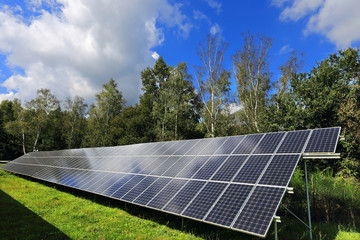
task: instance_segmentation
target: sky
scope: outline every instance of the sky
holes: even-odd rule
[[[232,70],[231,58],[242,46],[241,34],[248,31],[266,35],[274,40],[270,53],[270,70],[273,74],[272,81],[276,81],[279,76],[278,67],[285,62],[293,49],[305,53],[305,62],[304,71],[308,71],[330,54],[342,49],[360,46],[360,0],[254,0],[248,1],[228,0],[224,1],[216,0],[100,0],[0,0],[0,100],[19,98],[24,102],[36,97],[36,91],[41,88],[48,88],[59,100],[64,100],[68,97],[82,96],[88,104],[94,101],[95,95],[110,78],[115,79],[127,102],[127,106],[137,103],[141,92],[141,83],[140,72],[147,67],[152,67],[157,56],[162,56],[168,65],[176,65],[181,62],[187,62],[190,75],[194,75],[194,66],[201,65],[199,58],[196,53],[199,43],[205,40],[208,34],[216,35],[230,44],[225,53],[224,68]],[[232,90],[236,90],[236,80],[232,77]]]

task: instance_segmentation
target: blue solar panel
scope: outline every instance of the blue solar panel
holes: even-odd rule
[[[227,185],[226,183],[208,182],[205,186],[193,200],[183,212],[182,215],[184,215],[191,218],[202,219],[218,197]]]
[[[274,157],[265,172],[261,179],[260,184],[270,185],[283,186],[287,186],[292,175],[294,171],[301,156],[300,155],[279,155]]]
[[[256,183],[261,174],[268,162],[271,158],[271,155],[252,155],[254,156],[250,156],[250,157],[233,180],[234,182],[247,183]]]
[[[149,202],[171,181],[171,179],[169,178],[158,178],[155,182],[135,199],[134,198],[134,203],[135,203],[146,206],[148,202]]]
[[[224,193],[214,207],[206,217],[205,220],[209,222],[224,226],[230,227],[233,221],[240,209],[250,192],[253,187],[249,185],[231,184]]]
[[[189,180],[173,179],[170,183],[163,188],[147,205],[147,206],[158,209],[163,209],[164,207],[177,192],[184,186],[185,186],[188,181]]]
[[[148,176],[143,179],[130,190],[120,199],[127,201],[132,201],[146,189],[157,179],[156,177]]]
[[[224,156],[212,156],[214,157],[210,157],[206,163],[200,168],[192,178],[195,179],[202,179],[207,180],[211,178],[211,177],[219,167],[225,160],[228,157]]]
[[[257,134],[255,135],[247,135],[245,139],[236,147],[233,153],[234,154],[250,154],[256,145],[259,143],[263,136],[263,134]]]
[[[259,154],[274,153],[278,145],[285,134],[284,132],[280,133],[270,133],[266,134],[260,143],[255,149],[253,153],[254,154]]]
[[[263,236],[267,234],[266,233],[273,219],[276,210],[286,189],[282,188],[262,187],[258,186],[252,194],[242,211],[240,212],[239,216],[232,227],[236,229],[241,229],[245,231],[258,234]]]
[[[221,181],[231,181],[234,176],[238,171],[248,157],[249,156],[229,156],[225,163],[220,167],[216,173],[212,178],[212,180]]]
[[[301,153],[305,143],[310,133],[310,131],[295,131],[293,132],[288,132],[283,142],[277,152],[278,153]]]
[[[190,202],[192,199],[199,191],[206,182],[202,181],[199,181],[191,180],[181,189],[169,203],[165,206],[164,210],[170,212],[178,214],[180,214],[184,209]]]
[[[335,152],[335,147],[337,146],[333,143],[336,143],[340,133],[340,128],[329,128],[325,129],[317,129],[313,130],[305,151],[307,153],[315,153],[319,152],[323,153],[328,152]]]

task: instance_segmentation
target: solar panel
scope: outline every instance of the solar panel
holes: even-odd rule
[[[268,230],[302,153],[314,153],[335,152],[340,128],[327,128],[321,129],[261,134],[192,140],[138,144],[125,146],[63,150],[47,152],[32,152],[0,167],[5,170],[94,193],[166,212],[263,237],[267,234]]]

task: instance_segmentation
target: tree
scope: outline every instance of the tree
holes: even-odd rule
[[[242,35],[243,39],[243,46],[236,54],[232,56],[233,64],[235,72],[235,77],[237,81],[238,95],[240,103],[243,107],[243,113],[241,116],[243,122],[251,132],[259,132],[259,121],[261,121],[261,115],[266,105],[266,101],[270,87],[270,80],[271,74],[268,67],[269,61],[268,52],[272,45],[272,39],[269,38],[262,34],[256,35],[248,32]]]
[[[194,130],[199,118],[199,113],[201,106],[198,96],[191,82],[191,77],[188,73],[186,63],[181,63],[176,67],[168,66],[161,56],[155,63],[153,68],[149,67],[142,71],[141,75],[143,87],[143,94],[140,99],[140,108],[144,119],[148,119],[144,126],[144,131],[151,141],[160,141],[177,139],[190,138],[197,135]]]
[[[221,41],[219,37],[212,35],[208,35],[207,39],[203,42],[200,43],[197,53],[203,65],[195,67],[196,71],[196,77],[202,102],[203,102],[204,106],[202,113],[202,119],[207,131],[207,134],[211,137],[215,137],[218,125],[219,116],[222,114],[229,101],[230,83],[229,79],[231,75],[231,73],[223,68],[223,62],[224,54],[228,43]]]
[[[17,100],[14,101],[4,100],[0,103],[0,159],[5,159],[7,160],[14,159],[22,154],[19,146],[21,146],[21,142],[19,138],[20,134],[11,135],[7,130],[6,126],[15,121],[16,120],[15,115],[14,109],[14,105]],[[13,128],[14,130],[18,130],[18,128]]]
[[[116,145],[117,139],[112,136],[115,131],[111,130],[114,126],[113,121],[116,121],[113,119],[119,118],[121,114],[126,102],[123,97],[122,92],[118,90],[116,82],[112,79],[110,79],[109,82],[103,85],[103,89],[100,93],[96,95],[96,104],[91,104],[88,112],[89,116],[87,132],[86,140],[88,146],[109,146]]]
[[[198,137],[199,133],[195,129],[199,121],[200,116],[200,112],[202,107],[201,101],[193,85],[191,80],[192,78],[190,74],[188,74],[187,66],[185,62],[177,64],[177,67],[172,69],[168,82],[163,90],[169,93],[168,108],[169,108],[168,121],[170,123],[169,132],[169,138],[174,140],[181,139],[186,139]]]
[[[60,104],[59,102],[49,89],[41,89],[37,91],[37,97],[34,99],[26,103],[26,107],[30,111],[27,113],[31,115],[29,124],[31,125],[30,129],[32,133],[33,143],[33,151],[37,151],[37,147],[39,139],[43,129],[47,124],[49,120],[50,112],[60,108]]]
[[[29,111],[28,111],[21,106],[21,101],[18,99],[14,99],[12,106],[12,110],[14,115],[14,119],[13,120],[6,123],[4,127],[5,127],[6,132],[15,137],[21,143],[22,149],[23,154],[25,155],[27,151],[26,150],[26,135],[29,134],[30,130],[30,126],[28,117],[29,115]]]
[[[345,100],[351,89],[354,79],[358,74],[360,70],[359,59],[360,59],[358,51],[351,48],[331,55],[319,63],[308,73],[302,73],[298,74],[292,79],[291,83],[296,99],[296,100],[303,111],[302,115],[304,120],[304,127],[308,128],[329,127],[339,125],[338,111],[341,105]]]
[[[75,95],[74,100],[67,98],[65,102],[65,108],[66,110],[64,114],[64,134],[66,139],[66,143],[68,148],[77,147],[81,147],[82,139],[84,135],[85,125],[86,124],[85,115],[87,106],[84,102],[84,98]]]
[[[303,128],[302,113],[302,107],[299,105],[293,90],[290,85],[293,77],[295,77],[303,67],[304,63],[304,54],[297,51],[292,51],[289,57],[285,63],[279,67],[281,74],[280,78],[274,83],[275,93],[272,95],[271,100],[267,106],[266,106],[261,125],[261,129],[265,132],[269,131],[290,130],[294,130],[299,128]]]

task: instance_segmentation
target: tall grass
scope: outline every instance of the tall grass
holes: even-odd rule
[[[360,184],[356,179],[350,178],[345,178],[340,175],[333,176],[335,175],[329,167],[323,170],[317,170],[309,174],[309,190],[311,209],[312,219],[313,221],[324,222],[341,223],[356,228],[360,228]],[[291,181],[290,185],[294,187],[295,192],[294,196],[287,196],[284,203],[298,215],[305,219],[307,214],[306,197],[304,175],[303,171],[299,168],[297,168]]]

